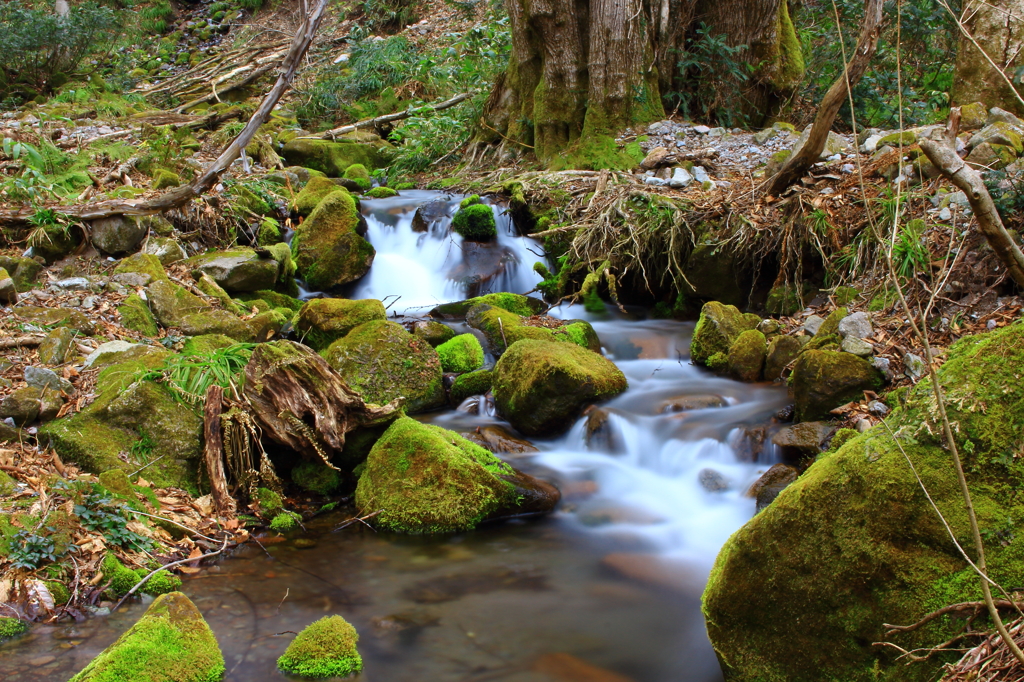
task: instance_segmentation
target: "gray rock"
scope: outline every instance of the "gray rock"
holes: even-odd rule
[[[804,331],[813,336],[816,334],[825,320],[821,317],[817,315],[810,315],[804,323],[803,327]]]
[[[852,336],[843,339],[840,347],[842,351],[865,358],[873,355],[874,349],[871,344],[859,338]]]
[[[952,212],[948,207],[944,207],[939,210],[938,217],[940,221],[947,222],[952,219]]]
[[[777,447],[793,449],[804,455],[812,455],[819,452],[821,444],[833,430],[832,425],[826,422],[813,421],[796,424],[782,428],[772,437],[772,441]]]
[[[868,402],[868,411],[876,416],[883,417],[889,413],[890,409],[883,402],[876,400]]]
[[[1024,121],[1023,121],[1011,113],[998,107],[994,107],[989,110],[989,115],[985,125],[990,125],[996,122],[1004,122],[1019,127],[1024,128]]]
[[[171,238],[159,237],[151,237],[143,248],[142,253],[153,255],[165,266],[186,258],[186,254],[184,250],[178,242]]]
[[[668,184],[668,181],[662,179],[655,176],[645,177],[644,182],[645,184],[653,186],[663,186]]]
[[[230,253],[206,260],[198,265],[192,275],[198,279],[201,274],[207,274],[220,286],[229,292],[250,292],[273,288],[277,280],[280,265],[272,258],[261,258],[254,252],[238,254]]]
[[[18,296],[13,279],[6,269],[0,267],[0,303],[8,303],[12,304],[17,302]]]
[[[753,139],[758,145],[763,145],[768,141],[778,136],[778,131],[773,128],[766,128],[754,134]]]
[[[693,177],[696,181],[705,186],[706,189],[712,189],[715,187],[715,183],[705,169],[701,166],[694,166],[692,172]]]
[[[698,125],[693,127],[694,131],[700,134],[707,134],[711,131],[710,127],[703,125]]]
[[[698,480],[701,486],[708,492],[723,492],[729,489],[729,484],[727,479],[719,472],[710,468],[703,468],[698,475]]]
[[[867,154],[872,154],[877,150],[879,141],[885,136],[879,134],[868,135],[863,144],[860,145],[859,152]]]
[[[102,344],[94,351],[87,356],[85,362],[85,367],[89,367],[98,359],[102,356],[109,353],[117,353],[126,351],[140,344],[135,344],[121,340],[117,340]]]
[[[871,362],[873,367],[881,373],[887,382],[891,382],[894,377],[891,368],[891,363],[888,358],[874,357]]]
[[[767,337],[776,334],[781,330],[782,326],[778,320],[769,318],[762,320],[755,328]]]
[[[73,277],[55,282],[53,286],[60,289],[69,291],[74,290],[89,290],[91,283],[87,278],[81,277]]]
[[[149,284],[152,278],[150,274],[131,272],[113,274],[111,278],[112,282],[131,287],[143,287]]]
[[[749,489],[747,495],[756,499],[756,512],[759,512],[769,505],[779,494],[786,487],[797,480],[799,473],[794,467],[780,463],[772,466]]]
[[[709,137],[724,137],[727,133],[726,129],[722,127],[716,127],[708,130],[707,135]]]
[[[673,171],[672,177],[667,182],[668,186],[678,189],[684,188],[691,184],[694,180],[694,176],[683,167],[676,167]]]
[[[922,358],[912,353],[906,353],[903,358],[905,372],[906,376],[915,381],[921,379],[927,372],[927,368]]]
[[[51,370],[30,365],[25,367],[24,374],[24,378],[28,386],[39,389],[48,388],[68,393],[72,393],[74,389],[73,385],[67,380],[61,377]]]
[[[852,337],[859,339],[864,339],[871,335],[873,331],[870,315],[864,311],[859,311],[846,316],[840,321],[838,329],[840,334],[843,338]]]
[[[103,253],[111,255],[120,255],[133,250],[142,240],[148,229],[139,221],[131,217],[121,216],[92,221],[90,225],[90,234],[93,245]]]

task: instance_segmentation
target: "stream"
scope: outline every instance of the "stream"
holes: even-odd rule
[[[269,533],[195,576],[185,576],[183,590],[203,612],[224,651],[230,682],[283,679],[274,664],[298,630],[324,615],[339,613],[359,630],[364,682],[553,682],[714,682],[723,679],[703,626],[699,598],[719,547],[755,512],[755,502],[743,493],[776,459],[769,438],[760,454],[747,430],[764,426],[788,401],[784,387],[744,384],[715,376],[688,363],[688,349],[694,323],[643,319],[643,311],[587,313],[579,306],[563,306],[550,314],[591,321],[607,354],[629,378],[629,390],[603,405],[604,427],[589,437],[585,415],[560,438],[533,441],[541,452],[503,456],[524,471],[557,483],[564,500],[552,516],[490,525],[455,536],[411,537],[373,531],[360,523],[334,531],[350,512],[331,512],[307,522],[307,531],[284,538]],[[423,315],[437,303],[495,291],[528,292],[539,280],[531,265],[544,259],[539,243],[517,236],[509,218],[495,206],[500,236],[494,246],[465,245],[446,228],[461,196],[412,190],[390,199],[361,201],[377,256],[370,273],[346,292],[351,298],[388,298],[389,314]],[[66,681],[141,616],[145,607],[137,604],[112,616],[56,626],[36,625],[28,635],[0,647],[0,681]],[[483,404],[476,412],[449,410],[416,417],[459,432],[504,423]],[[440,199],[425,232],[412,231],[415,207]]]

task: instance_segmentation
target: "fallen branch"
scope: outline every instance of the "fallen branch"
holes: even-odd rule
[[[422,113],[430,111],[440,111],[456,105],[471,97],[472,93],[463,93],[437,104],[428,105],[357,122],[326,131],[317,135],[301,137],[296,139],[334,139],[339,135],[355,131],[362,128],[376,127],[382,124],[404,119]]]
[[[20,336],[6,339],[0,339],[0,349],[7,349],[21,347],[35,347],[40,345],[46,337],[44,336]]]
[[[131,596],[143,586],[148,580],[161,571],[180,565],[212,557],[223,553],[226,549],[228,544],[229,538],[225,536],[222,547],[218,550],[196,557],[188,558],[172,562],[153,570],[132,587],[110,610],[111,614],[115,611]]]
[[[219,92],[215,90],[208,94],[192,100],[176,108],[175,111],[183,113],[189,109],[202,103],[208,102],[219,101],[219,97],[229,92],[246,86],[255,81],[274,67],[275,63],[271,63],[257,69],[243,79],[220,89]],[[215,88],[217,84],[217,80],[211,85]]]
[[[985,601],[972,601],[948,605],[931,612],[915,623],[907,626],[893,625],[887,623],[883,624],[887,631],[886,635],[900,632],[910,632],[918,629],[936,618],[952,613],[960,613],[966,611],[972,611],[979,612],[987,607]],[[1017,603],[1005,600],[993,600],[997,608],[1017,609],[1024,604]]]

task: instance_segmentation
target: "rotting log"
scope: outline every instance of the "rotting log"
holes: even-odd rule
[[[1024,288],[1024,252],[1016,245],[1003,224],[998,212],[979,172],[975,170],[962,160],[948,144],[928,139],[919,139],[919,145],[933,165],[957,187],[964,192],[978,222],[979,229],[1000,260],[1007,268],[1011,276],[1018,286]]]
[[[379,424],[399,415],[402,399],[397,399],[383,406],[366,403],[321,356],[304,346],[287,340],[258,345],[245,368],[243,396],[266,437],[307,457],[331,465],[331,459],[345,448],[345,434],[358,427]]]
[[[181,207],[203,194],[216,184],[220,176],[236,160],[268,118],[282,96],[290,86],[301,62],[315,36],[324,15],[329,0],[318,0],[296,33],[290,48],[281,65],[278,79],[240,133],[206,169],[191,184],[171,189],[153,198],[137,201],[116,200],[60,207],[54,205],[46,207],[75,220],[88,221],[122,215],[149,215]],[[0,210],[0,226],[27,224],[30,217],[37,211],[38,207]]]
[[[384,115],[335,128],[316,135],[302,137],[296,139],[327,139],[334,140],[337,136],[347,133],[354,132],[362,128],[376,128],[384,124],[404,119],[422,113],[430,111],[437,112],[452,107],[471,97],[471,93],[462,93],[442,102],[409,109],[391,114]]]
[[[778,196],[804,175],[819,158],[825,147],[831,127],[842,105],[865,72],[875,52],[881,29],[883,0],[865,0],[865,11],[861,26],[860,36],[852,58],[843,72],[826,93],[820,105],[807,139],[802,147],[787,159],[780,170],[766,182],[766,195]]]
[[[225,472],[223,446],[223,436],[221,426],[221,415],[223,408],[223,388],[215,383],[207,389],[204,411],[204,458],[209,478],[214,506],[219,516],[232,515],[235,511],[235,503],[229,492]]]

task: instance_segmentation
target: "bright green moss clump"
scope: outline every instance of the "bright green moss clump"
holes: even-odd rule
[[[0,617],[0,643],[24,633],[28,631],[28,625],[19,619],[8,617]]]
[[[268,488],[261,487],[256,490],[255,500],[259,507],[260,513],[266,516],[272,516],[283,509],[283,500],[280,494]]]
[[[110,583],[110,590],[119,597],[124,596],[144,577],[150,572],[144,569],[134,571],[125,567],[111,551],[105,555],[102,566],[105,581]],[[181,579],[166,571],[160,571],[151,578],[140,590],[146,594],[157,595],[174,591],[181,586]]]
[[[712,301],[704,304],[692,338],[690,352],[692,362],[707,365],[707,360],[718,353],[727,355],[732,344],[742,332],[755,328],[761,320],[755,315],[742,313],[734,306]]]
[[[476,337],[472,334],[467,333],[459,335],[440,345],[436,349],[441,361],[442,369],[446,372],[464,373],[473,371],[483,366],[484,360],[484,351]]]
[[[360,188],[364,192],[370,189],[372,183],[370,175],[366,167],[362,164],[357,163],[347,167],[342,178],[355,182]]]
[[[156,171],[152,185],[153,189],[158,190],[177,187],[181,184],[180,177],[171,171],[165,169],[161,169]]]
[[[159,328],[156,320],[145,301],[136,294],[132,294],[117,308],[121,318],[121,323],[125,328],[140,332],[146,336],[158,336]]]
[[[791,682],[914,682],[941,678],[943,664],[959,659],[960,653],[937,655],[909,666],[891,653],[870,643],[886,640],[884,623],[911,624],[944,605],[981,599],[978,578],[956,549],[907,462],[907,456],[961,545],[971,547],[969,524],[948,450],[943,443],[931,381],[926,379],[907,390],[905,404],[894,409],[885,422],[863,434],[837,433],[842,446],[821,456],[769,506],[736,532],[721,550],[704,593],[703,607],[709,636],[729,680],[740,682],[783,680]],[[1004,586],[1018,585],[1024,568],[1024,503],[1019,492],[1024,484],[1024,460],[1013,455],[1020,452],[1024,419],[1024,383],[1018,378],[1024,362],[1024,325],[1018,322],[1002,329],[961,339],[949,349],[947,361],[938,371],[984,539],[990,576]],[[934,646],[963,631],[963,619],[939,617],[913,632],[899,633],[887,639],[907,650]],[[983,617],[974,629],[992,627]]]
[[[486,450],[451,431],[403,417],[394,422],[372,448],[356,490],[356,505],[366,513],[379,511],[373,522],[382,527],[405,533],[441,533],[468,530],[514,501],[514,485],[500,477],[514,474],[513,469]]]
[[[283,533],[293,530],[298,527],[299,519],[298,515],[293,512],[285,511],[274,516],[270,524],[270,528],[276,532]]]
[[[495,239],[497,235],[495,218],[491,207],[484,204],[472,204],[457,211],[452,221],[452,230],[467,240],[474,241],[489,241]]]
[[[336,489],[341,484],[341,478],[338,471],[327,466],[321,462],[304,462],[291,471],[291,477],[294,483],[307,490],[324,495],[328,495]]]
[[[338,615],[323,618],[309,625],[300,632],[278,660],[278,667],[284,672],[309,678],[319,679],[333,677],[343,677],[359,672],[362,668],[362,660],[357,650],[358,634],[353,626]]]
[[[313,176],[295,198],[293,208],[300,216],[309,216],[325,197],[336,192],[347,192],[347,190],[324,176]]]
[[[436,307],[431,311],[432,315],[444,317],[464,317],[470,309],[479,304],[486,304],[522,316],[531,316],[543,313],[547,308],[546,304],[541,300],[514,293],[498,292],[460,301],[443,304]]]
[[[492,370],[480,370],[458,375],[452,385],[449,392],[450,396],[450,400],[453,404],[458,405],[468,397],[476,395],[483,395],[491,390],[492,382]]]
[[[192,602],[181,592],[173,592],[157,598],[138,622],[101,653],[69,682],[217,682],[223,677],[225,670],[224,660],[212,632]]]
[[[292,242],[292,253],[298,272],[310,288],[316,290],[327,290],[357,280],[368,272],[375,255],[375,248],[358,233],[361,228],[360,216],[352,196],[347,192],[334,192],[329,194],[320,202],[307,219],[297,230]]]
[[[380,199],[393,197],[398,195],[398,192],[394,189],[390,187],[379,186],[372,188],[366,192],[366,195],[375,199]]]
[[[497,355],[516,342],[523,339],[568,342],[596,352],[600,351],[600,341],[592,326],[586,321],[576,320],[561,322],[560,326],[552,327],[530,324],[526,318],[486,304],[472,307],[466,315],[466,321],[473,328],[483,332],[491,350]],[[551,322],[549,317],[545,322]]]

